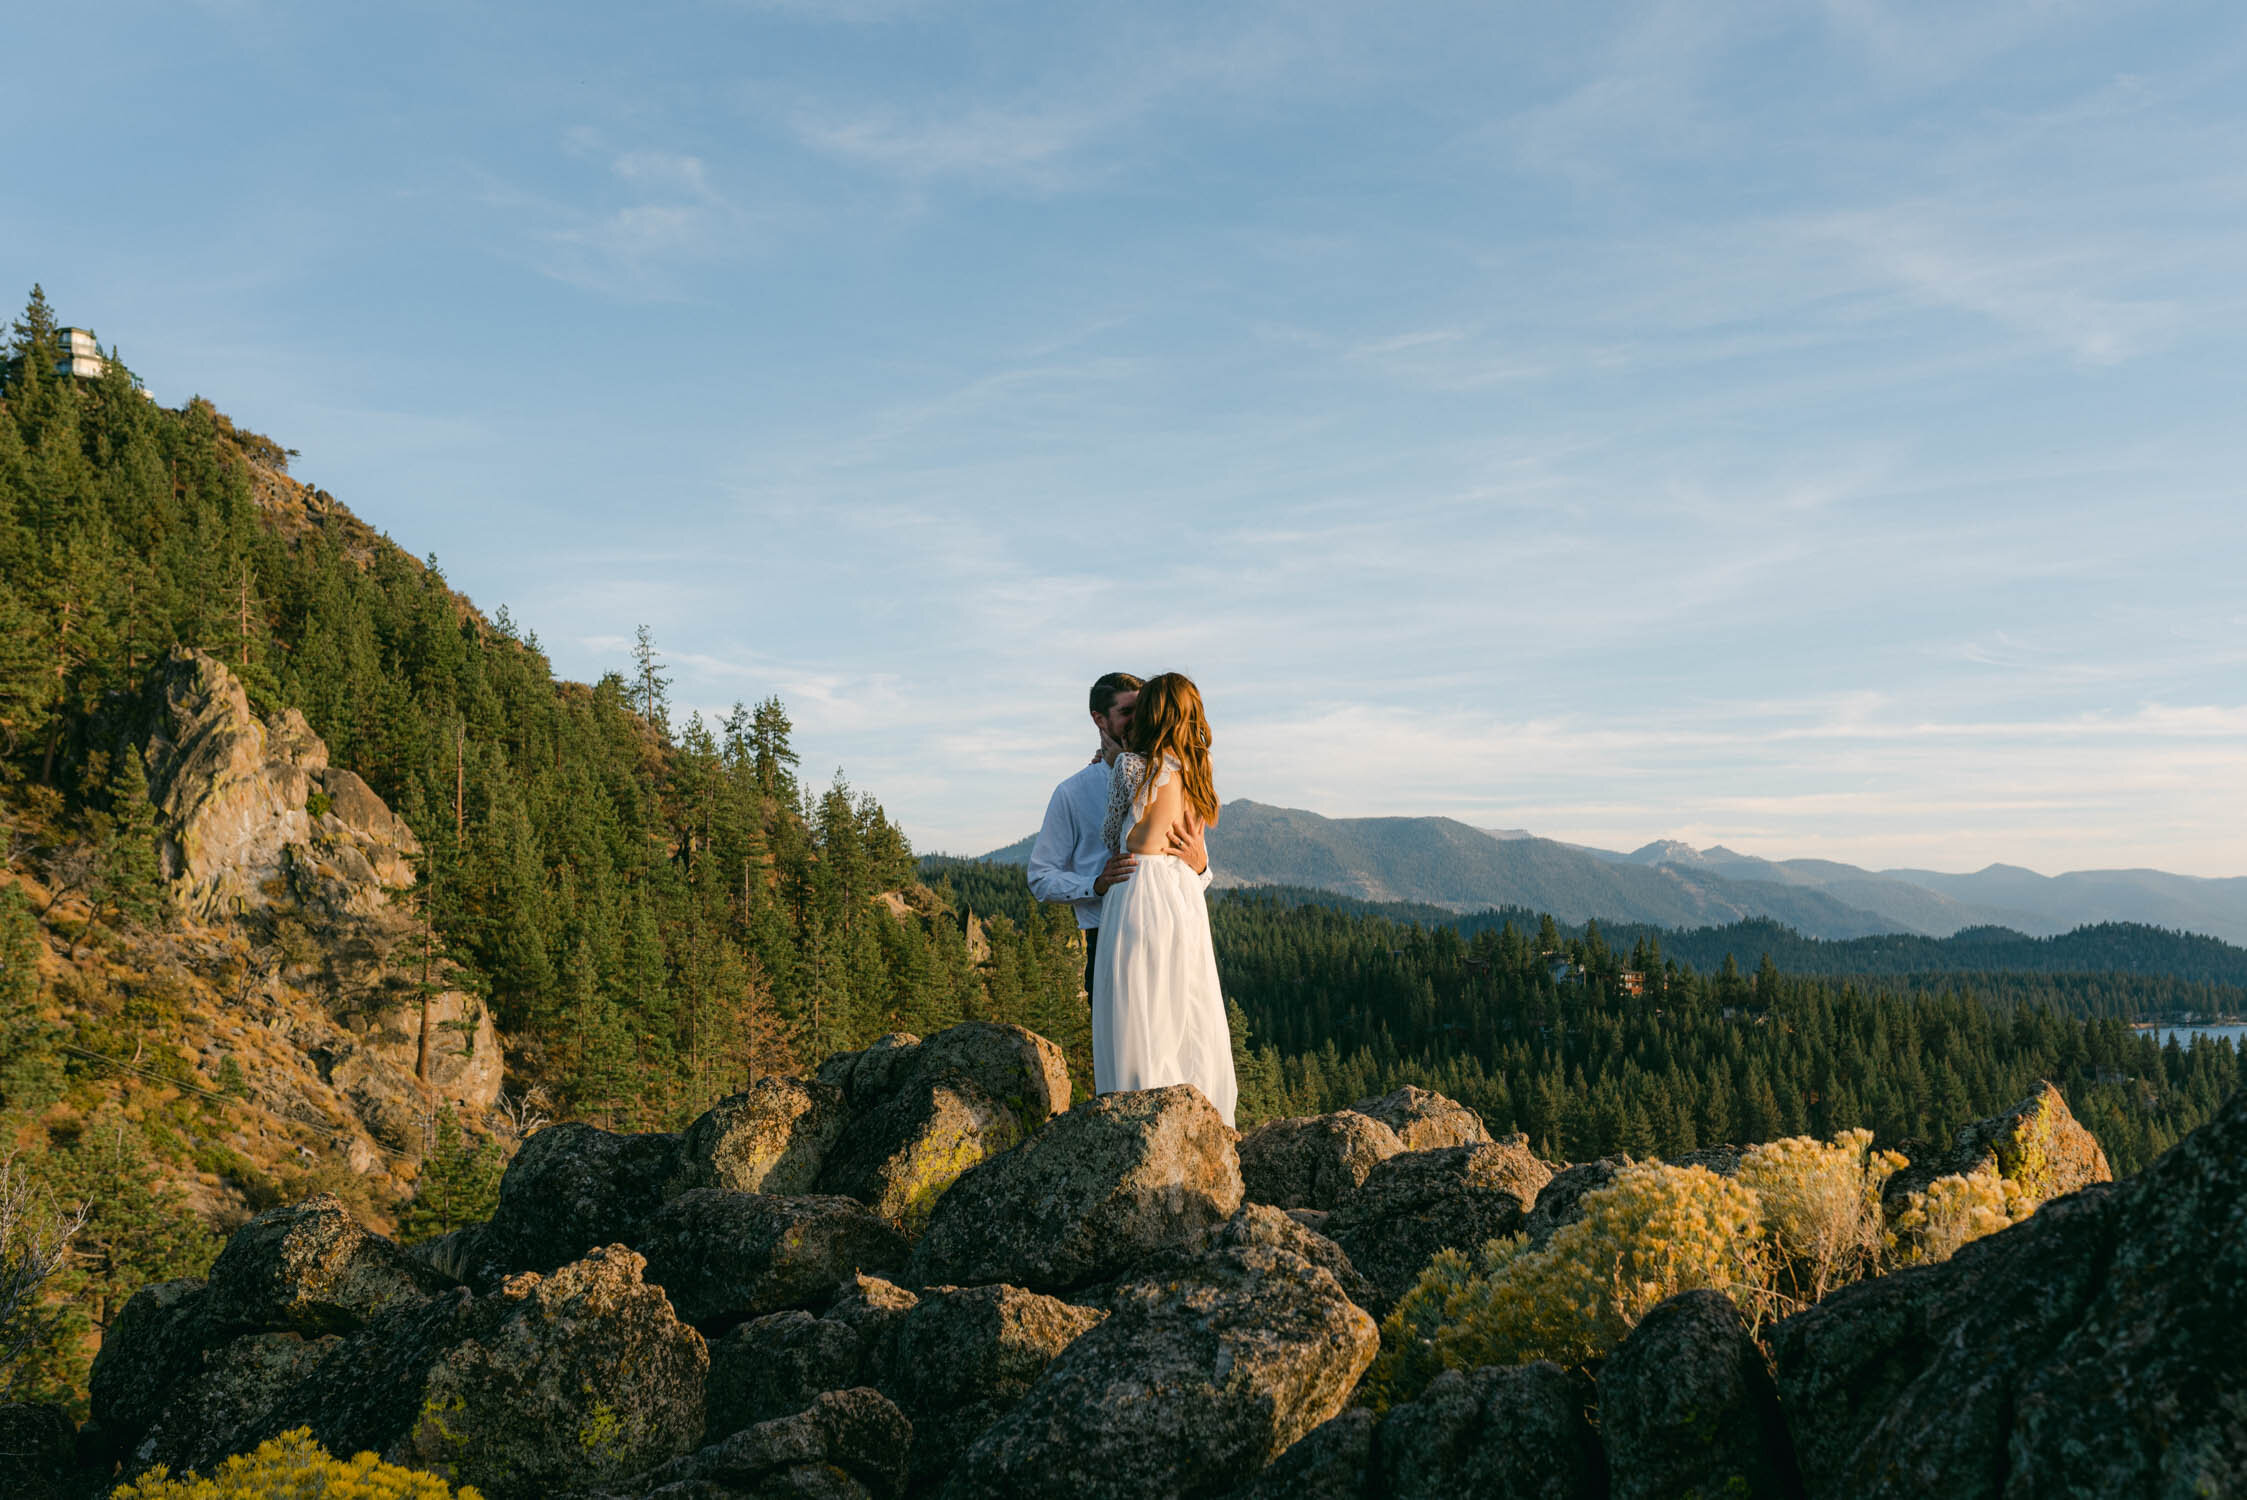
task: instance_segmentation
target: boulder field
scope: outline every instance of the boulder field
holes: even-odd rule
[[[366,1231],[327,1196],[266,1211],[234,1234],[206,1280],[144,1287],[109,1328],[92,1376],[92,1419],[75,1434],[53,1408],[0,1405],[0,1494],[87,1497],[157,1464],[202,1470],[299,1425],[337,1454],[368,1450],[502,1499],[669,1500],[736,1496],[1348,1500],[1449,1496],[2024,1497],[2247,1494],[2247,1099],[2240,1099],[2136,1178],[2112,1184],[2054,1091],[1961,1133],[1941,1164],[2015,1163],[2062,1193],[2026,1222],[1968,1245],[1949,1261],[1854,1284],[1755,1338],[1723,1295],[1688,1292],[1654,1308],[1593,1376],[1544,1363],[1448,1372],[1383,1414],[1352,1402],[1379,1345],[1378,1322],[1438,1251],[1520,1231],[1548,1239],[1615,1164],[1554,1168],[1450,1100],[1415,1089],[1237,1135],[1186,1086],[1072,1102],[1059,1050],[1020,1028],[974,1023],[926,1039],[890,1036],[803,1079],[765,1079],[675,1133],[618,1135],[571,1123],[534,1134],[510,1166],[490,1222],[408,1250]]]

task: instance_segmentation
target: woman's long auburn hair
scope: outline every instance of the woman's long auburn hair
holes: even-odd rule
[[[1215,792],[1210,757],[1212,737],[1199,691],[1192,680],[1176,672],[1157,675],[1142,686],[1133,713],[1130,749],[1146,758],[1152,773],[1159,774],[1165,753],[1178,758],[1183,792],[1188,805],[1207,826],[1217,824],[1220,810]]]

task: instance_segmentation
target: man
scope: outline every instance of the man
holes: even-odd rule
[[[1028,883],[1036,900],[1072,904],[1086,945],[1085,992],[1090,995],[1103,896],[1111,887],[1130,879],[1137,860],[1127,853],[1111,857],[1103,841],[1113,762],[1128,744],[1132,715],[1143,680],[1127,673],[1106,673],[1091,686],[1089,710],[1100,741],[1094,760],[1055,788],[1028,863]],[[1208,855],[1199,821],[1189,819],[1189,829],[1173,829],[1165,851],[1180,858],[1208,884]]]

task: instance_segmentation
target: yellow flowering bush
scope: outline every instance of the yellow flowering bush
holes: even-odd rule
[[[1946,1260],[1964,1244],[2027,1219],[2037,1206],[2036,1199],[2016,1181],[1986,1168],[1967,1174],[1954,1174],[1933,1180],[1924,1191],[1909,1193],[1893,1227],[1895,1257],[1902,1264],[1927,1264]]]
[[[371,1453],[361,1453],[347,1461],[333,1458],[312,1437],[308,1428],[299,1428],[262,1444],[253,1454],[232,1456],[208,1479],[191,1474],[174,1478],[162,1465],[112,1492],[111,1500],[483,1500],[472,1486],[455,1490],[437,1476],[384,1463]]]
[[[1543,1250],[1532,1250],[1522,1235],[1489,1242],[1474,1265],[1456,1252],[1441,1254],[1383,1324],[1383,1348],[1368,1375],[1366,1394],[1377,1409],[1412,1398],[1440,1370],[1548,1359],[1571,1366],[1602,1358],[1657,1303],[1684,1290],[1723,1289],[1758,1310],[1769,1286],[1763,1228],[1753,1191],[1702,1167],[1628,1165],[1609,1185],[1584,1196],[1581,1218],[1561,1228]]]
[[[1817,1302],[1834,1288],[1878,1271],[1886,1240],[1881,1190],[1888,1177],[1906,1164],[1901,1154],[1871,1149],[1872,1131],[1860,1128],[1844,1131],[1825,1143],[1808,1136],[1792,1137],[1748,1148],[1739,1164],[1737,1180],[1756,1195],[1773,1255],[1778,1290],[1797,1306]]]

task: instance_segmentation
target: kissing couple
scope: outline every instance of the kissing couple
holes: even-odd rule
[[[1184,674],[1166,673],[1146,681],[1125,673],[1108,673],[1093,683],[1088,701],[1100,748],[1090,763],[1056,787],[1028,862],[1028,882],[1037,900],[1072,904],[1087,947],[1086,988],[1091,998],[1095,1088],[1101,1094],[1192,1083],[1233,1126],[1237,1093],[1228,1023],[1213,950],[1205,893],[1210,880],[1203,830],[1220,819],[1210,760],[1211,736],[1200,693]]]

